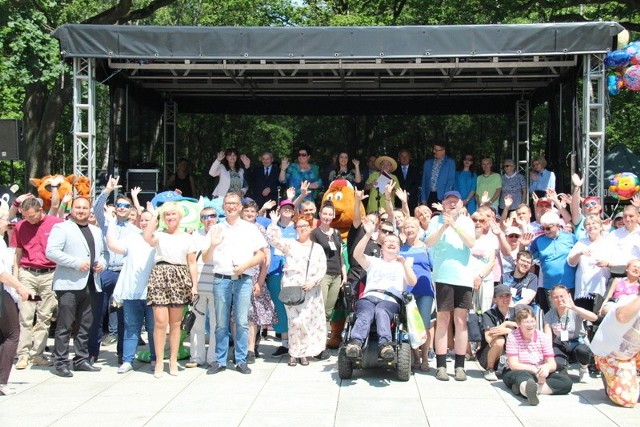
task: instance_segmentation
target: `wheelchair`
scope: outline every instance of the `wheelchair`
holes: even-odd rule
[[[394,315],[391,326],[392,340],[389,344],[394,348],[395,355],[393,360],[385,360],[378,356],[378,337],[376,331],[375,318],[371,326],[369,335],[363,344],[361,354],[357,357],[349,358],[346,353],[346,347],[350,340],[353,327],[355,323],[355,303],[357,299],[352,286],[345,286],[343,290],[345,295],[345,305],[349,311],[342,334],[343,338],[338,355],[338,374],[340,379],[351,379],[354,369],[379,369],[394,370],[399,381],[409,381],[411,374],[411,349],[406,332],[406,326],[405,304],[409,301],[405,298],[413,298],[410,294],[405,294],[400,308],[400,312]]]

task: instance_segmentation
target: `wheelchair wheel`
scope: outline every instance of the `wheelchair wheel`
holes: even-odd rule
[[[411,374],[411,348],[409,343],[403,342],[398,345],[397,365],[396,368],[399,381],[403,381],[404,382],[409,381]]]
[[[340,379],[351,379],[353,372],[353,366],[352,361],[348,358],[346,354],[346,350],[345,346],[341,346],[339,351],[338,358],[338,373]]]

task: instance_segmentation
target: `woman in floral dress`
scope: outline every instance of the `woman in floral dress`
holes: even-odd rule
[[[282,287],[295,286],[301,286],[305,293],[305,299],[303,303],[295,306],[285,306],[288,318],[289,346],[289,366],[295,366],[298,362],[304,366],[309,365],[308,358],[319,354],[325,349],[327,332],[325,312],[320,283],[326,271],[326,258],[321,246],[310,240],[313,218],[308,215],[300,215],[294,220],[298,236],[297,240],[283,239],[280,230],[277,225],[279,218],[278,214],[272,212],[271,217],[272,222],[267,229],[267,235],[269,243],[279,249],[287,256],[283,270]]]
[[[266,277],[270,262],[270,250],[266,247],[266,258],[253,278],[254,285],[249,310],[249,337],[247,363],[254,363],[255,359],[258,354],[259,331],[264,327],[277,323],[278,319],[270,293],[266,285]],[[255,224],[267,240],[266,229],[261,225],[256,223],[258,208],[257,204],[252,200],[243,202],[242,218],[247,221]]]

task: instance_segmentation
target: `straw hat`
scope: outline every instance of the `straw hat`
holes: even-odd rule
[[[397,161],[392,158],[388,156],[380,156],[378,157],[377,157],[374,164],[377,169],[381,171],[381,163],[385,161],[389,162],[391,165],[389,172],[394,172],[397,168]]]

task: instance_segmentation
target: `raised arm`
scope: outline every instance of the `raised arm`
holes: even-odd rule
[[[354,249],[353,256],[360,266],[362,266],[366,270],[370,264],[364,252],[368,242],[370,239],[374,229],[374,225],[365,218],[362,225],[365,231],[365,235],[360,240]]]
[[[158,214],[149,201],[147,204],[147,210],[152,214],[152,218],[148,226],[144,229],[142,234],[144,239],[150,246],[155,247],[157,244],[158,239],[154,236],[154,232],[157,230],[158,224]]]
[[[365,195],[363,191],[356,189],[354,193],[355,198],[354,209],[354,215],[352,224],[355,229],[359,228],[362,222],[362,216],[361,207],[362,201],[369,195]]]
[[[217,153],[216,158],[212,164],[209,171],[209,175],[213,177],[216,177],[220,175],[221,171],[221,161],[224,159],[225,155],[225,151],[221,151]]]

